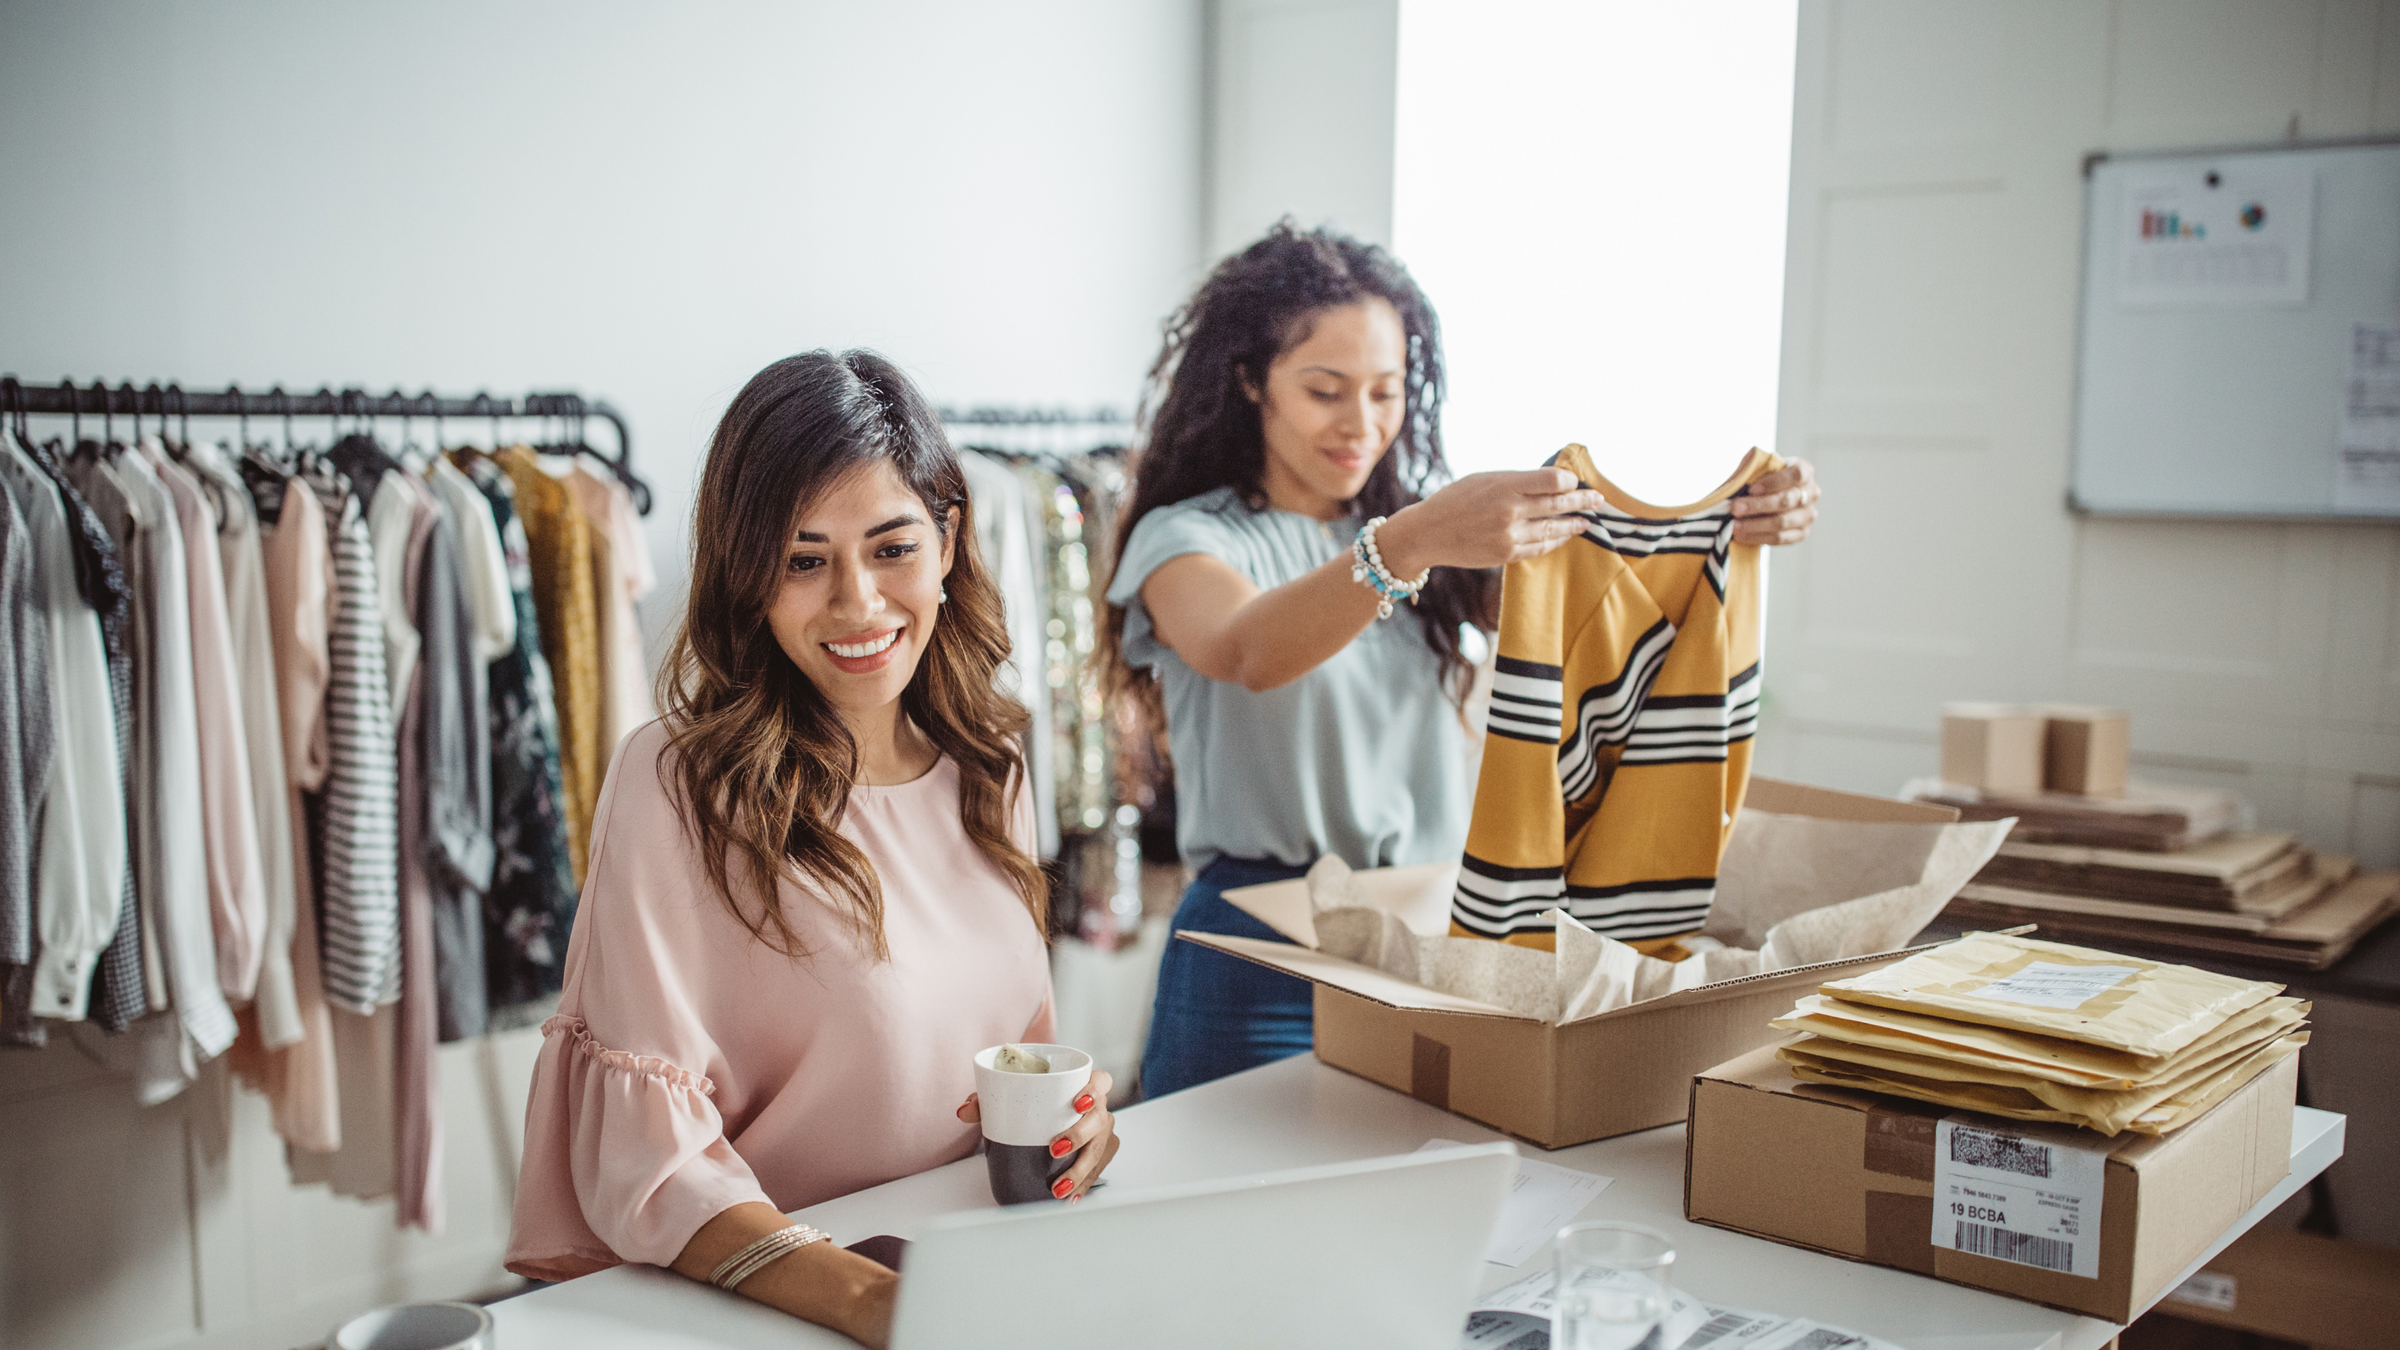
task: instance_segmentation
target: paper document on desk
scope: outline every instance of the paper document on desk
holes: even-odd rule
[[[1519,1156],[1512,1187],[1484,1255],[1488,1262],[1510,1266],[1522,1265],[1612,1183],[1613,1179]],[[1419,1152],[1466,1147],[1457,1141],[1434,1139],[1421,1146]]]
[[[1867,1335],[1798,1318],[1710,1304],[1670,1288],[1668,1309],[1653,1344],[1661,1350],[1902,1350],[1895,1344]],[[1462,1335],[1461,1350],[1550,1350],[1554,1274],[1546,1271],[1530,1275],[1484,1297],[1472,1311]]]

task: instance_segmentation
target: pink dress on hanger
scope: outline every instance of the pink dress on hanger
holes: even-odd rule
[[[1049,1039],[1053,1021],[1045,943],[1012,885],[969,839],[958,814],[959,771],[947,756],[911,784],[853,788],[841,831],[867,853],[881,882],[889,962],[879,962],[827,905],[787,880],[776,898],[813,955],[793,960],[761,944],[712,890],[661,772],[669,752],[665,722],[653,721],[627,737],[606,777],[558,1015],[548,1020],[530,1094],[508,1269],[532,1278],[566,1279],[625,1261],[669,1265],[703,1224],[732,1205],[761,1200],[787,1212],[971,1155],[979,1130],[954,1114],[973,1088],[972,1054],[1001,1041]],[[1030,852],[1035,834],[1030,796],[1018,794],[1011,835]]]

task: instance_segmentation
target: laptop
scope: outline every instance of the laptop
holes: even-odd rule
[[[892,1350],[1138,1345],[1148,1350],[1358,1346],[1403,1350],[1455,1350],[1479,1283],[1484,1249],[1513,1180],[1515,1146],[1504,1142],[1133,1192],[1107,1187],[1073,1207],[1048,1204],[946,1216],[931,1223],[908,1249],[891,1342]]]

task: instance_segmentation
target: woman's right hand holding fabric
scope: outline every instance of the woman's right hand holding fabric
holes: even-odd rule
[[[1388,571],[1407,581],[1432,566],[1471,568],[1497,567],[1540,556],[1560,547],[1584,528],[1573,513],[1597,510],[1605,500],[1599,491],[1581,487],[1573,474],[1561,468],[1488,472],[1467,475],[1394,515],[1377,532],[1377,545]]]

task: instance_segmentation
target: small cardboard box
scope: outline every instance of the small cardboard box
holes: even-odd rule
[[[2124,796],[2129,776],[2130,716],[2122,710],[2074,705],[2042,705],[2039,710],[2045,719],[2045,787],[2051,792],[2111,798]]]
[[[1998,794],[2025,794],[2042,792],[2045,772],[2046,720],[2038,711],[2012,704],[1957,703],[1944,706],[1941,742],[1941,778],[1946,782]]]
[[[2090,1143],[2109,1149],[2103,1172],[2097,1276],[2086,1277],[1933,1245],[1937,1122],[1967,1113],[1878,1094],[1798,1082],[1768,1046],[1700,1074],[1692,1083],[1685,1183],[1685,1216],[1690,1220],[2124,1323],[2147,1306],[2288,1173],[2298,1055],[2288,1056],[2191,1124],[2167,1136],[2085,1134]],[[2031,1128],[1989,1117],[1969,1117],[2004,1130]]]
[[[1290,944],[1184,931],[1177,937],[1312,981],[1318,1059],[1550,1150],[1679,1121],[1688,1107],[1692,1074],[1781,1036],[1766,1024],[1818,983],[1877,968],[1910,953],[1894,950],[1704,985],[1558,1026],[1442,992],[1318,950],[1306,883],[1295,881],[1228,891],[1227,899],[1291,939]],[[1752,777],[1746,804],[1761,811],[1848,821],[1948,824],[1956,811]],[[1366,889],[1384,888],[1382,902],[1418,932],[1442,932],[1448,912],[1447,868],[1417,867],[1355,874]]]

